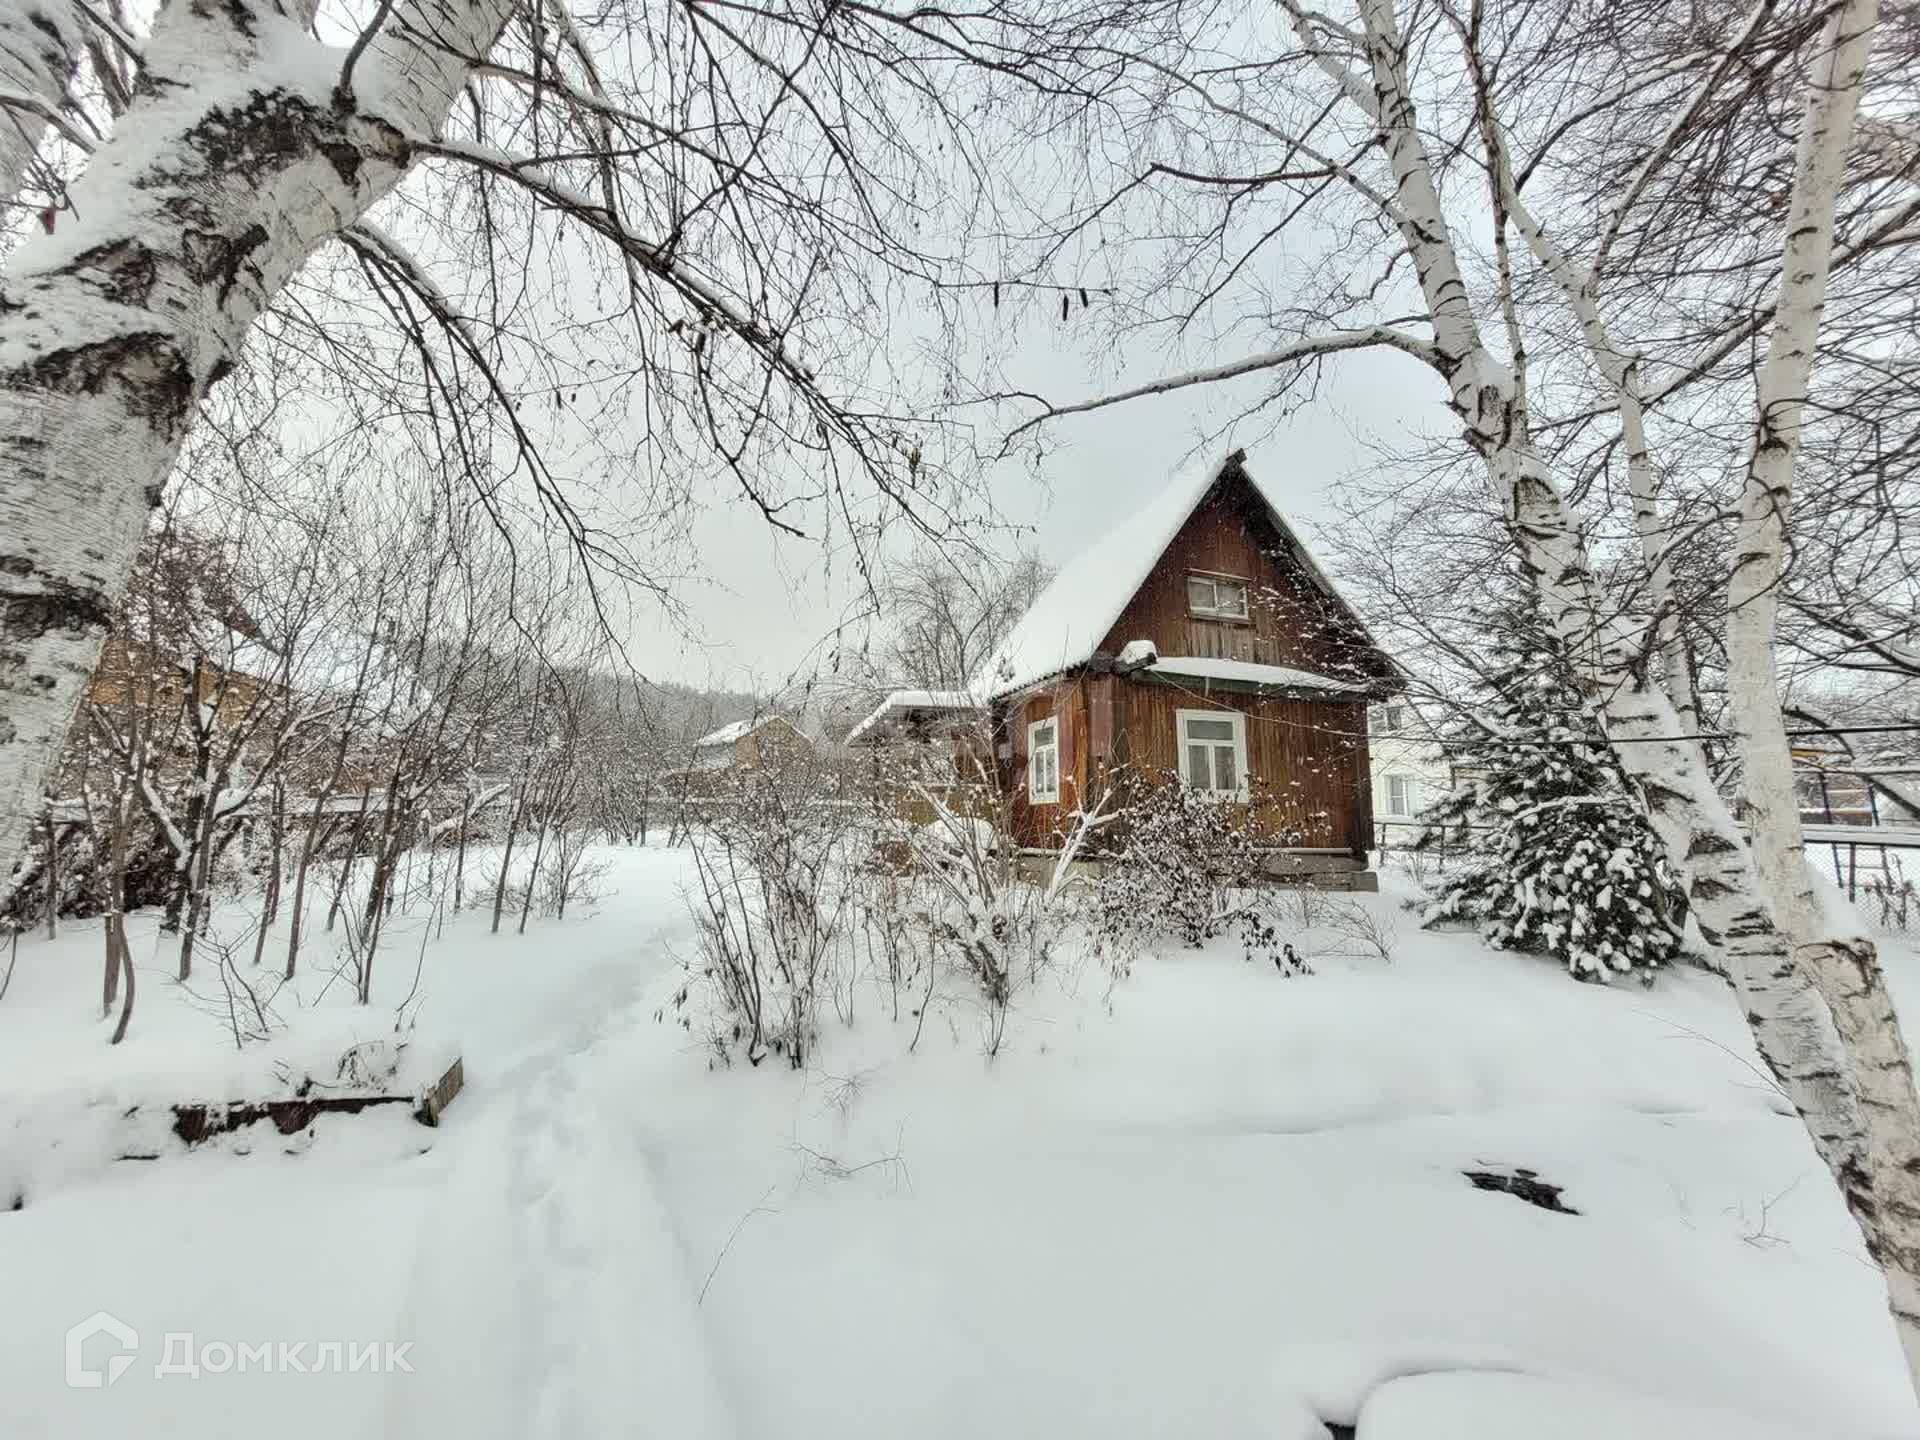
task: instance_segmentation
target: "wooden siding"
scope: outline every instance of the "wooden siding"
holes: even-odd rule
[[[1369,770],[1364,703],[1265,698],[1250,693],[1215,691],[1208,695],[1164,683],[1120,680],[1125,693],[1126,747],[1133,771],[1178,782],[1176,710],[1233,710],[1245,714],[1248,770],[1256,828],[1277,845],[1344,850],[1362,856],[1370,844]]]
[[[1163,556],[1098,647],[1100,654],[1115,655],[1129,640],[1151,639],[1162,655],[1219,658],[1298,668],[1345,678],[1383,673],[1340,608],[1316,585],[1288,542],[1273,526],[1246,482],[1229,479],[1205,499],[1170,543]],[[1248,621],[1196,618],[1188,613],[1186,579],[1195,571],[1246,578],[1251,589]]]
[[[804,762],[811,754],[813,748],[811,739],[783,718],[777,717],[739,737],[733,744],[733,765],[738,768],[751,769],[780,764]]]
[[[1077,810],[1087,785],[1090,730],[1085,676],[1077,673],[1038,690],[1014,697],[1005,710],[1011,757],[1003,773],[1008,796],[1012,830],[1017,844],[1051,849],[1059,844],[1069,817]],[[1051,716],[1059,717],[1060,771],[1059,802],[1035,803],[1028,799],[1027,727]]]
[[[1178,783],[1176,710],[1187,709],[1235,710],[1246,716],[1249,785],[1256,829],[1275,846],[1341,850],[1363,858],[1371,842],[1372,823],[1365,703],[1261,697],[1245,690],[1203,692],[1180,685],[1079,672],[1050,686],[1012,699],[1003,714],[1012,753],[1002,773],[1009,794],[1013,836],[1020,846],[1056,849],[1082,797],[1097,805],[1113,775],[1123,770]],[[1061,796],[1059,804],[1031,804],[1027,794],[1026,727],[1053,714],[1061,717]]]

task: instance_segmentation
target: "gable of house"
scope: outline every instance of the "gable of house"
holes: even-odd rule
[[[783,716],[770,714],[733,722],[693,741],[694,769],[752,768],[811,751],[812,740]]]
[[[1176,477],[1140,511],[1128,517],[1064,566],[975,678],[974,691],[984,700],[1007,696],[1097,659],[1112,659],[1134,640],[1151,640],[1161,656],[1288,668],[1337,683],[1336,689],[1393,689],[1400,683],[1398,674],[1246,467],[1244,452],[1236,451],[1216,466]],[[1245,619],[1223,619],[1200,615],[1190,601],[1189,584],[1214,577],[1245,584]]]
[[[1218,660],[1285,668],[1361,686],[1390,682],[1393,673],[1355,616],[1321,580],[1302,549],[1240,467],[1231,465],[1186,518],[1094,652],[1117,656],[1130,641],[1151,640],[1160,656]],[[1245,617],[1209,615],[1193,600],[1217,583],[1223,596],[1245,589]]]

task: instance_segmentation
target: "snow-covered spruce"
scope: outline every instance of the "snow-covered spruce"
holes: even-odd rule
[[[1645,976],[1674,958],[1680,947],[1686,900],[1637,797],[1605,740],[1598,711],[1584,693],[1563,644],[1534,606],[1521,612],[1501,651],[1485,709],[1454,756],[1459,779],[1450,793],[1426,813],[1421,845],[1464,851],[1464,863],[1439,875],[1421,918],[1427,926],[1454,918],[1472,921],[1492,945],[1551,955],[1579,980],[1602,981],[1627,973]]]

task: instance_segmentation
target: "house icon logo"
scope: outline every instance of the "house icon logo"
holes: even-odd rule
[[[132,1364],[139,1345],[137,1331],[103,1310],[67,1330],[65,1338],[65,1375],[67,1386],[74,1388],[97,1388],[114,1384]],[[85,1361],[84,1350],[87,1341],[98,1335],[109,1335],[124,1352],[107,1357],[104,1370],[89,1367]]]

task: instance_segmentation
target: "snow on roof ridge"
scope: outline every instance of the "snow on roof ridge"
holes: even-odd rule
[[[1231,466],[1244,464],[1244,451],[1235,450],[1219,461],[1176,471],[1165,487],[1146,504],[1114,525],[1062,567],[974,679],[972,690],[984,700],[1006,694],[1087,661],[1209,490]]]
[[[736,720],[692,742],[695,749],[716,745],[732,743],[776,721],[787,724],[798,731],[785,717],[776,713],[769,713],[756,718]]]

